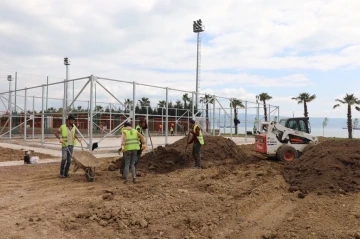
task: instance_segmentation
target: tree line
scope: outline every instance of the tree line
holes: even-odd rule
[[[343,105],[347,105],[347,120],[348,138],[352,138],[353,127],[352,120],[352,112],[353,108],[358,111],[360,111],[360,100],[353,94],[346,94],[344,98],[334,100],[338,103],[333,106],[334,109]],[[151,115],[155,114],[160,115],[165,114],[166,100],[160,100],[155,107],[151,107],[149,98],[143,97],[135,104],[135,114],[147,114]],[[192,100],[187,93],[183,95],[181,100],[177,100],[173,103],[172,101],[168,102],[168,115],[171,116],[182,115],[187,110],[192,110],[193,103]],[[133,101],[129,99],[125,99],[123,103],[124,108],[112,109],[108,106],[104,108],[102,105],[95,105],[95,112],[107,112],[124,113],[129,113],[133,105]],[[304,117],[308,117],[309,115],[307,104],[315,100],[317,95],[304,92],[290,99],[297,101],[298,104],[302,104],[304,109]],[[208,133],[209,125],[209,105],[214,103],[214,99],[212,95],[206,94],[202,97],[200,97],[200,103],[204,103],[205,107],[206,130]],[[272,96],[265,92],[256,96],[256,101],[257,103],[261,102],[263,104],[264,116],[264,121],[268,121],[267,102],[272,99]],[[230,106],[234,111],[234,124],[236,126],[241,122],[238,120],[237,111],[238,108],[245,108],[243,101],[239,99],[230,99]],[[46,113],[62,113],[64,109],[51,107],[44,111]],[[82,106],[77,106],[75,112],[88,112],[88,109],[82,108]],[[237,134],[237,127],[235,128],[235,134]],[[195,112],[198,109],[194,106]],[[30,110],[28,113],[32,113]]]
[[[360,105],[360,100],[353,94],[347,94],[341,99],[336,99],[334,100],[338,103],[333,106],[333,109],[340,107],[341,105],[345,105],[347,108],[347,120],[348,138],[351,139],[353,138],[352,110],[354,109],[358,111],[360,111],[360,107],[357,105]],[[316,95],[314,94],[312,95],[308,93],[305,92],[301,93],[296,97],[292,97],[291,99],[297,101],[298,104],[302,104],[304,109],[304,117],[309,117],[309,114],[307,104],[315,100],[316,99]],[[267,93],[262,93],[255,97],[263,103],[264,111],[264,118],[266,122],[267,120],[267,110],[266,103],[267,101],[272,99],[272,97]]]

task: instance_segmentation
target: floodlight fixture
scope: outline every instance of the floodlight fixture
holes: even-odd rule
[[[199,20],[193,21],[193,32],[195,33],[199,33],[204,31],[204,27],[202,25],[202,21],[200,18]]]
[[[64,61],[64,65],[70,65],[70,63],[67,56],[66,58],[65,56]]]

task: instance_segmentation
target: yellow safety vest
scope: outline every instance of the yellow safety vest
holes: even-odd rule
[[[61,126],[61,130],[62,138],[64,143],[62,145],[63,147],[67,147],[68,145],[68,129],[66,125],[66,124],[62,125]],[[74,125],[71,130],[72,131],[73,145],[74,146],[76,145],[75,136],[76,129]]]
[[[144,134],[144,130],[143,132],[142,126],[141,128],[138,124],[136,127],[136,130],[142,134],[143,136]],[[141,130],[138,130],[139,129]]]
[[[140,150],[139,139],[137,133],[138,133],[136,129],[127,130],[125,129],[122,131],[124,132],[126,136],[125,147],[125,151],[127,151]]]
[[[196,127],[199,127],[200,128],[199,135],[198,137],[197,135],[197,138],[202,146],[203,144],[204,146],[204,141],[201,129],[198,125],[194,125],[193,131],[196,132]]]

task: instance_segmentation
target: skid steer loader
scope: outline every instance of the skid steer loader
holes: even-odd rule
[[[307,145],[312,144],[317,144],[319,139],[315,136],[310,134],[311,132],[310,123],[308,117],[298,117],[296,118],[292,118],[282,119],[278,122],[261,122],[260,131],[262,132],[257,131],[255,135],[255,143],[256,151],[265,154],[270,157],[274,156],[283,161],[291,161],[299,157],[302,152]]]

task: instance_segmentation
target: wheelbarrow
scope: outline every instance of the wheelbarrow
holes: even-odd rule
[[[73,161],[72,161],[74,165],[73,172],[75,172],[80,168],[84,170],[86,179],[89,182],[93,182],[95,178],[95,168],[100,166],[100,161],[92,154],[88,151],[84,151],[82,143],[81,142],[82,151],[77,151],[73,152],[72,157]]]

